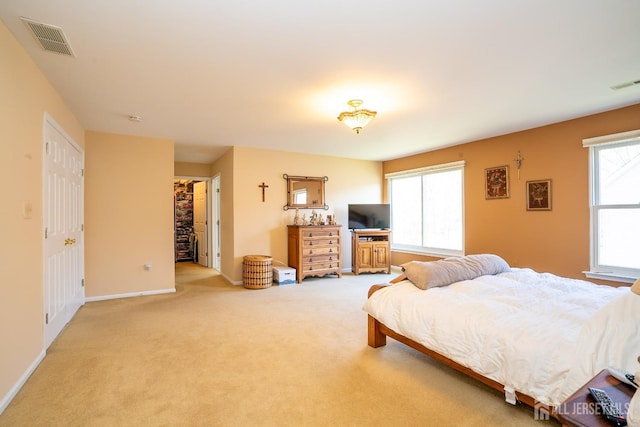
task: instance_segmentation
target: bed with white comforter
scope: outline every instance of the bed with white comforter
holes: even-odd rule
[[[486,377],[526,395],[546,405],[557,406],[593,376],[608,366],[621,367],[631,372],[638,371],[637,357],[640,352],[640,295],[630,292],[629,288],[598,285],[585,281],[565,278],[524,268],[508,268],[506,272],[486,275],[422,290],[408,279],[373,292],[363,308],[367,313],[392,330]]]

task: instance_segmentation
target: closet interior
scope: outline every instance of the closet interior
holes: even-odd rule
[[[193,201],[194,197],[193,188],[193,184],[197,181],[182,179],[176,179],[174,182],[174,221],[175,255],[175,261],[197,261],[197,245],[195,245],[194,220]]]

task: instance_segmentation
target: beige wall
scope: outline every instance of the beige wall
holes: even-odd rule
[[[173,180],[174,176],[173,141],[164,139],[148,138],[92,132],[86,132],[85,212],[85,262],[86,294],[87,298],[171,290],[175,289],[173,231]],[[148,263],[153,265],[149,272],[143,267]]]
[[[0,351],[0,410],[9,397],[10,390],[43,352],[43,222],[42,203],[43,195],[42,158],[44,113],[48,112],[54,119],[79,146],[84,147],[84,131],[70,110],[4,25],[0,22],[0,167],[3,185],[3,201],[0,205]],[[25,218],[24,211],[28,204],[32,209],[30,218]]]
[[[230,149],[219,159],[211,166],[211,176],[220,176],[220,237],[221,253],[220,266],[221,272],[225,278],[230,281],[234,281],[234,255],[235,250],[234,233],[235,224],[234,209],[233,173],[234,165],[234,149]]]
[[[525,131],[386,162],[383,166],[385,173],[460,160],[465,160],[465,237],[466,253],[496,253],[502,256],[513,266],[527,267],[570,277],[585,278],[581,271],[589,270],[589,238],[588,149],[582,148],[582,139],[640,128],[640,104],[629,107]],[[510,199],[484,200],[484,169],[508,164],[510,171]],[[525,184],[527,180],[552,179],[552,211],[526,211]],[[421,259],[413,255],[393,253],[392,263],[397,265],[412,259]],[[519,149],[525,159],[518,179],[514,160]]]
[[[180,162],[174,162],[174,175],[177,177],[183,177],[181,176],[190,177],[211,177],[211,165],[207,164],[196,163]]]
[[[223,270],[235,282],[242,281],[242,260],[245,255],[260,254],[272,256],[276,265],[278,261],[287,264],[287,225],[292,223],[295,211],[291,210],[286,211],[282,208],[286,204],[287,188],[283,175],[328,177],[326,184],[326,202],[328,210],[317,210],[326,217],[327,213],[336,215],[337,223],[343,225],[342,258],[343,268],[350,269],[351,259],[350,236],[346,227],[347,221],[347,205],[351,203],[380,202],[382,197],[381,163],[377,162],[239,147],[233,147],[233,221],[234,245],[232,265],[233,270],[229,270],[229,252],[225,246]],[[258,186],[263,182],[267,185],[265,201],[262,203],[262,191]],[[309,217],[311,210],[301,210]],[[224,198],[228,189],[223,188],[222,193]],[[225,175],[221,174],[221,181],[225,180]],[[229,201],[225,197],[223,203]]]
[[[287,225],[292,223],[295,211],[282,209],[286,202],[287,190],[284,175],[327,176],[326,189],[326,201],[330,210],[317,210],[325,216],[329,213],[335,214],[339,224],[343,225],[342,261],[344,270],[350,269],[351,259],[350,236],[346,228],[348,203],[380,202],[382,197],[381,163],[332,157],[241,147],[233,147],[212,165],[204,165],[185,163],[175,163],[175,176],[220,176],[221,200],[220,220],[221,246],[221,273],[230,281],[237,284],[242,282],[242,263],[244,255],[263,254],[272,256],[275,264],[287,264]],[[269,186],[265,191],[265,202],[262,202],[262,191],[258,186],[263,182]],[[309,217],[311,210],[301,210]]]

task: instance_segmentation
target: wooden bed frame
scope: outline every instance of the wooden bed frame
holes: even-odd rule
[[[377,348],[386,345],[386,338],[390,337],[466,375],[479,381],[500,392],[504,392],[504,385],[481,375],[470,369],[428,348],[423,345],[392,330],[382,323],[370,315],[368,315],[368,345],[374,348]],[[542,404],[531,397],[522,393],[515,391],[517,401],[533,408],[540,413],[556,418],[556,412],[553,407]],[[374,285],[369,289],[368,298],[376,291],[390,285],[385,284],[383,285]],[[390,283],[396,283],[406,279],[404,274],[390,281]]]

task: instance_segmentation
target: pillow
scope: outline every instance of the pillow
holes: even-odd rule
[[[506,261],[497,255],[489,254],[478,254],[459,257],[455,257],[434,261],[427,262],[413,261],[402,265],[403,270],[410,281],[417,287],[424,290],[434,287],[445,286],[459,281],[472,279],[484,275],[492,275],[510,271],[510,268]]]

